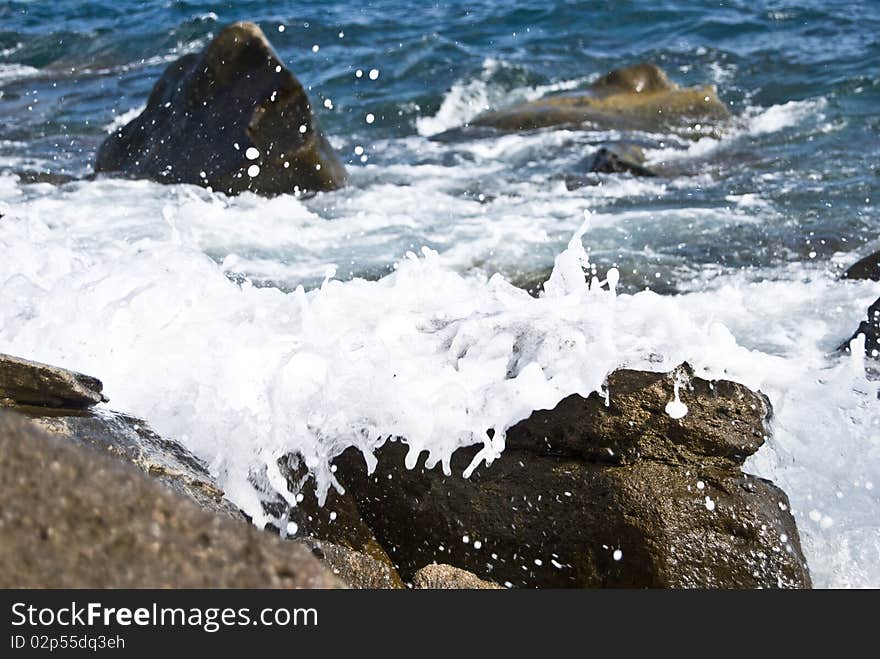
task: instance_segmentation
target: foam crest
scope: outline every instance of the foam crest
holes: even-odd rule
[[[573,89],[582,84],[587,78],[581,78],[534,86],[521,86],[509,89],[492,80],[507,65],[502,61],[492,58],[487,58],[478,77],[468,80],[457,81],[445,95],[438,110],[433,116],[419,117],[416,121],[416,129],[421,136],[431,136],[456,127],[463,126],[478,115],[491,109],[537,99],[551,92]]]

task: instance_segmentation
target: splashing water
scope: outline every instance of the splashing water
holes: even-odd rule
[[[5,188],[4,232],[0,237],[0,350],[96,374],[104,379],[112,407],[138,414],[207,460],[231,499],[260,522],[268,521],[248,477],[263,469],[281,494],[294,501],[275,465],[280,454],[299,451],[324,492],[335,485],[329,461],[349,445],[361,449],[369,466],[375,444],[391,434],[408,439],[408,466],[426,451],[429,465],[449,471],[450,457],[459,446],[481,445],[477,462],[490,463],[504,448],[505,430],[537,409],[552,408],[563,396],[601,391],[607,374],[620,366],[666,371],[688,360],[701,376],[733,378],[768,394],[775,409],[773,439],[748,463],[749,470],[774,479],[790,496],[816,582],[821,585],[880,584],[880,501],[872,484],[880,482],[877,385],[866,377],[860,350],[841,362],[828,356],[880,291],[874,282],[841,282],[801,267],[781,279],[755,282],[742,273],[720,276],[711,289],[675,296],[615,291],[619,274],[613,267],[600,282],[582,242],[586,223],[557,258],[542,297],[534,298],[500,278],[457,273],[429,248],[407,255],[388,278],[339,282],[329,270],[320,288],[287,292],[230,281],[220,266],[176,232],[140,235],[110,213],[83,216],[82,205],[56,204],[54,214],[34,213],[59,193],[47,188],[22,197],[14,186]],[[156,220],[174,230],[173,211]]]
[[[665,410],[664,410],[667,415],[676,420],[684,418],[688,413],[688,407],[680,400],[679,393],[679,389],[681,385],[680,378],[676,377],[674,381],[674,399],[665,405]]]

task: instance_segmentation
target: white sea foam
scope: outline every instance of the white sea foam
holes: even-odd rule
[[[580,78],[544,85],[519,87],[509,90],[498,84],[492,82],[493,75],[506,64],[502,61],[488,57],[483,63],[483,68],[479,77],[455,83],[445,95],[437,112],[433,116],[419,117],[416,121],[416,127],[419,134],[425,136],[437,134],[449,129],[465,125],[472,119],[484,112],[504,106],[537,99],[551,92],[573,89],[584,83],[587,78]]]
[[[11,55],[20,50],[24,46],[23,42],[17,42],[15,45],[4,49],[0,49],[0,57],[7,57]]]
[[[107,133],[111,133],[115,130],[124,126],[137,117],[145,109],[146,105],[144,104],[128,110],[115,116],[104,128]]]
[[[764,109],[750,108],[745,113],[749,134],[754,135],[779,131],[799,124],[808,117],[812,116],[818,121],[825,120],[822,111],[827,106],[827,101],[822,98],[799,101],[791,101]]]
[[[598,390],[608,372],[620,366],[666,370],[687,359],[704,376],[733,378],[768,394],[775,408],[773,439],[748,463],[751,470],[774,479],[790,496],[817,586],[880,586],[880,507],[877,384],[866,379],[859,360],[834,358],[836,345],[858,324],[880,287],[872,282],[844,282],[800,266],[774,272],[775,280],[724,272],[685,295],[616,294],[605,286],[589,286],[581,272],[588,259],[577,236],[558,258],[544,298],[534,299],[500,279],[458,274],[452,257],[424,251],[403,259],[393,275],[377,281],[327,281],[311,292],[236,285],[224,275],[236,253],[282,241],[282,247],[260,257],[279,270],[297,267],[291,257],[328,230],[331,238],[315,247],[312,272],[348,222],[352,241],[361,240],[357,212],[329,223],[294,198],[259,199],[246,195],[232,200],[195,188],[120,181],[98,181],[57,188],[19,185],[14,177],[0,176],[0,211],[4,214],[0,248],[0,350],[96,374],[104,379],[112,407],[144,416],[161,432],[182,441],[207,460],[233,500],[261,520],[261,509],[247,476],[266,468],[276,485],[275,457],[298,449],[326,488],[333,482],[326,461],[350,444],[369,452],[383,435],[407,436],[413,457],[424,449],[442,466],[457,447],[476,442],[488,462],[503,449],[504,430],[534,409],[551,407],[565,394]],[[622,219],[596,213],[582,239],[589,246],[592,232],[617,221],[644,227],[655,219],[633,213]],[[583,214],[573,211],[568,226],[577,229]],[[378,212],[364,220],[386,230]],[[388,196],[380,187],[357,195]],[[489,427],[499,430],[491,441],[484,433]]]
[[[792,101],[764,108],[755,106],[748,107],[740,118],[736,118],[720,138],[707,136],[691,142],[685,142],[674,136],[667,136],[671,146],[644,150],[646,159],[649,163],[665,162],[684,159],[705,157],[727,144],[744,138],[777,132],[796,126],[802,126],[807,119],[819,124],[826,120],[823,111],[828,101],[823,97],[800,101]],[[839,128],[839,126],[829,125],[821,130],[827,131]]]
[[[40,70],[30,66],[12,63],[0,63],[0,85],[6,84],[12,82],[23,79],[31,78],[40,74]]]

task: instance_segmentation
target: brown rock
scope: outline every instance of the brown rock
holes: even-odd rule
[[[567,397],[553,410],[536,412],[507,432],[505,452],[489,467],[481,467],[467,480],[460,476],[478,449],[461,449],[453,455],[451,477],[419,465],[411,471],[404,468],[406,446],[400,441],[386,443],[380,450],[377,470],[368,477],[360,453],[349,450],[337,459],[337,476],[354,495],[364,518],[397,565],[402,578],[410,581],[421,565],[444,562],[504,585],[528,587],[703,587],[714,588],[809,587],[810,581],[786,495],[770,482],[740,472],[743,461],[764,443],[770,409],[767,399],[734,382],[700,380],[686,366],[670,374],[620,370],[608,377],[609,402],[599,395]],[[676,420],[665,413],[676,377],[682,381],[680,395],[689,413]]]
[[[606,96],[614,94],[628,93],[632,94],[641,93],[648,94],[674,90],[678,88],[660,68],[651,63],[642,63],[614,70],[601,77],[590,86],[591,90],[598,95]]]
[[[715,125],[728,119],[730,114],[712,86],[681,88],[671,82],[659,68],[651,64],[642,64],[610,72],[585,92],[575,92],[547,97],[476,117],[471,125],[493,127],[501,130],[520,131],[554,126],[583,125],[599,129],[643,130],[656,132],[666,130],[680,132],[689,136],[699,136],[718,133]]]
[[[342,585],[304,546],[283,542],[244,523],[201,510],[195,503],[164,488],[135,468],[89,448],[62,441],[35,427],[31,421],[7,411],[0,411],[0,538],[0,587],[37,588],[336,588]]]
[[[497,584],[481,579],[472,573],[449,565],[441,564],[432,564],[422,568],[414,574],[412,584],[414,589],[502,589]]]
[[[72,371],[0,353],[0,403],[79,409],[88,407],[107,400],[102,393],[103,386],[99,379]]]
[[[284,66],[257,25],[243,21],[229,26],[219,33],[203,53],[186,55],[170,65],[155,86],[144,111],[134,120],[108,137],[98,150],[95,172],[111,172],[134,178],[147,178],[166,183],[189,183],[232,194],[250,191],[263,195],[336,189],[345,184],[346,170],[324,136],[303,85]],[[248,157],[249,148],[258,150],[257,158]],[[248,172],[255,165],[260,172],[252,177]]]
[[[378,559],[371,555],[329,542],[311,537],[297,539],[297,541],[311,548],[313,554],[337,576],[351,588],[362,589],[402,589],[406,587],[386,555],[383,559]]]
[[[127,415],[105,410],[92,411],[52,409],[33,407],[17,407],[13,410],[30,418],[34,424],[67,442],[91,446],[131,463],[173,491],[191,498],[203,509],[239,520],[244,519],[243,513],[224,497],[223,492],[215,482],[204,463],[179,444],[156,434],[145,421]]]

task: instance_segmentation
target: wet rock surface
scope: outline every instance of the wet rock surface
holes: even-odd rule
[[[165,439],[153,431],[145,421],[128,415],[105,410],[84,411],[62,410],[49,411],[39,408],[18,407],[17,411],[28,417],[36,425],[51,434],[66,441],[91,446],[131,463],[175,492],[190,497],[204,509],[236,519],[245,519],[239,509],[224,498],[223,494],[204,464],[178,443]]]
[[[0,412],[13,413],[32,427],[35,434],[25,433],[25,438],[47,436],[73,447],[88,448],[134,466],[172,492],[188,499],[207,513],[236,522],[249,523],[242,511],[224,497],[224,493],[204,464],[184,447],[155,433],[144,420],[101,408],[63,408],[34,405],[16,405],[8,396],[0,407]],[[288,511],[290,520],[299,525],[297,536],[284,541],[284,546],[295,547],[295,553],[305,548],[329,570],[350,586],[358,588],[400,588],[405,587],[390,560],[360,516],[352,499],[332,491],[324,506],[318,506],[312,480],[290,459],[284,461],[288,468],[291,487],[296,486],[305,494],[301,504]],[[4,355],[3,365],[8,369],[20,369],[21,364],[26,365],[37,392],[41,386],[51,387],[39,396],[29,395],[28,400],[46,400],[48,391],[56,391],[57,383],[84,382],[100,392],[101,386],[97,379],[55,367]],[[277,530],[264,532],[268,536],[278,536]],[[108,506],[112,505],[112,494],[107,494]],[[304,482],[293,482],[298,475]]]
[[[449,565],[441,564],[434,564],[423,567],[413,575],[412,585],[414,589],[502,589],[497,584],[481,579],[472,573]]]
[[[270,488],[267,481],[254,480],[253,484],[262,490],[264,510],[274,518],[286,520],[282,526],[295,526],[295,536],[316,549],[315,553],[354,587],[383,588],[402,588],[404,585],[392,561],[361,516],[354,499],[350,494],[331,489],[322,502],[317,497],[314,478],[298,455],[290,454],[279,459],[278,465],[287,482],[288,491],[296,496],[297,504],[292,506]]]
[[[743,461],[764,443],[770,409],[766,398],[732,382],[697,379],[686,366],[668,374],[621,370],[608,377],[609,398],[569,396],[553,410],[536,412],[508,431],[506,451],[488,468],[480,467],[468,481],[459,476],[478,449],[459,450],[453,457],[451,477],[419,465],[411,472],[404,468],[405,444],[389,441],[380,450],[377,472],[367,476],[362,457],[351,449],[337,459],[338,476],[354,495],[363,516],[399,568],[402,578],[410,581],[418,569],[433,562],[453,565],[500,584],[525,587],[706,587],[713,588],[810,587],[810,580],[785,493],[768,481],[740,472]],[[689,411],[676,420],[664,411],[673,398],[676,377],[681,383],[679,396]]]
[[[475,126],[510,131],[519,131],[566,125],[588,126],[598,129],[643,130],[654,132],[670,130],[695,137],[717,133],[716,125],[729,119],[729,113],[712,86],[682,88],[670,81],[664,72],[655,65],[644,63],[611,71],[595,82],[585,91],[550,96],[479,116],[471,123]]]
[[[105,410],[13,404],[7,397],[0,441],[23,448],[3,453],[4,496],[12,502],[2,523],[22,540],[4,559],[10,564],[35,549],[27,543],[48,542],[55,533],[72,537],[74,571],[60,578],[50,574],[65,558],[62,543],[49,544],[46,557],[23,563],[27,576],[13,570],[10,585],[164,585],[168,578],[203,586],[232,584],[281,585],[321,584],[327,574],[357,588],[402,588],[405,581],[418,588],[518,586],[525,587],[806,587],[811,584],[785,494],[770,482],[742,473],[739,466],[765,442],[770,406],[766,398],[734,382],[700,380],[685,364],[671,374],[619,370],[608,377],[608,398],[569,396],[552,410],[538,411],[508,431],[502,457],[465,480],[460,475],[478,449],[463,449],[453,456],[451,477],[419,466],[411,472],[403,468],[406,445],[392,440],[380,448],[377,473],[367,476],[361,454],[350,450],[337,459],[337,476],[348,490],[343,494],[332,489],[322,507],[315,496],[314,481],[296,454],[283,457],[278,464],[298,502],[293,508],[279,497],[266,511],[285,522],[273,533],[250,529],[240,511],[227,500],[204,465],[179,444],[156,435],[142,420]],[[329,571],[324,575],[303,577],[286,567],[236,570],[223,564],[224,560],[251,560],[265,550],[231,537],[221,549],[207,536],[170,537],[188,524],[231,525],[290,548],[292,561],[306,551]],[[153,566],[188,542],[204,548],[203,556],[222,571],[200,576],[185,561]],[[121,561],[121,555],[152,552],[142,567],[125,574],[115,565],[105,577],[76,560]],[[104,528],[114,542],[81,552],[77,544]],[[41,508],[60,496],[64,523],[56,526]],[[159,490],[172,500],[137,507],[135,497],[156,497]],[[143,525],[162,538],[143,549]],[[27,362],[29,368],[56,374],[64,369]],[[98,380],[77,374],[79,379],[101,392]],[[273,536],[292,527],[295,537],[285,541]],[[84,475],[93,460],[96,470],[91,480]],[[61,470],[60,479],[46,477],[47,470]],[[171,514],[185,500],[179,520]],[[668,410],[674,400],[687,409]]]
[[[861,259],[848,268],[841,277],[847,279],[880,281],[880,251],[871,254]]]
[[[72,371],[0,353],[0,403],[42,406],[56,408],[66,408],[83,409],[106,400],[102,392],[103,386],[99,379]]]
[[[138,117],[112,134],[100,145],[94,170],[169,183],[189,183],[232,194],[250,191],[265,195],[338,189],[346,182],[346,171],[322,132],[305,89],[273,51],[263,32],[253,23],[235,23],[219,33],[203,53],[186,55],[170,65],[153,89],[145,109]]]
[[[288,543],[245,524],[204,510],[193,502],[173,492],[136,469],[90,447],[74,444],[45,432],[20,415],[0,409],[0,498],[4,502],[0,515],[0,587],[99,588],[173,587],[178,588],[336,588],[344,585],[303,546]]]
[[[380,559],[366,553],[353,550],[348,547],[312,537],[304,537],[296,541],[312,549],[313,554],[346,584],[352,588],[363,589],[402,589],[406,587],[396,570],[387,557]]]
[[[610,174],[628,173],[634,176],[645,177],[657,177],[656,173],[643,164],[644,158],[639,150],[616,147],[600,147],[594,155],[590,157],[586,168],[588,172]]]

